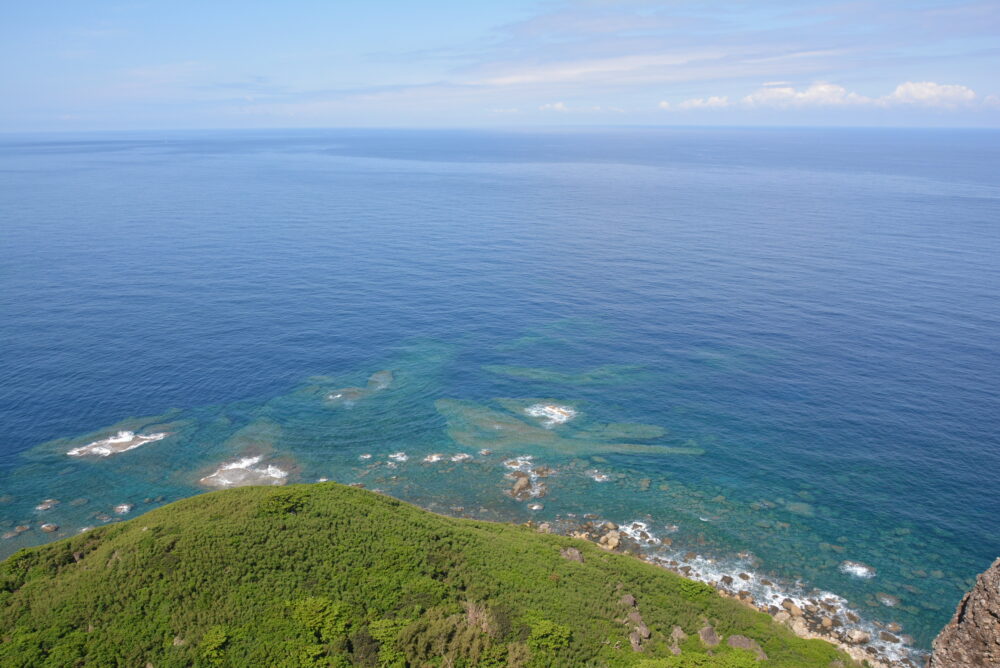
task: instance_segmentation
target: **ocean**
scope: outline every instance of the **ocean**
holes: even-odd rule
[[[874,630],[898,622],[902,642],[885,651],[926,650],[976,576],[1000,553],[1000,132],[981,130],[768,129],[592,129],[555,131],[332,130],[0,136],[0,378],[0,556],[239,480],[356,483],[449,515],[541,524],[570,533],[588,521],[620,523],[644,552],[711,582],[729,572],[759,600],[826,596]],[[117,431],[167,435],[104,457]],[[70,457],[69,450],[104,441],[96,452]],[[516,474],[531,482],[512,495]]]

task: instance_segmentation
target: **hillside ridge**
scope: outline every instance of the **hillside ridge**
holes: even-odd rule
[[[103,526],[51,544],[21,550],[0,565],[0,662],[5,666],[101,666],[105,665],[188,666],[584,666],[822,668],[852,661],[826,641],[801,639],[766,615],[719,595],[711,588],[630,556],[612,553],[583,540],[537,532],[527,527],[439,516],[387,496],[334,483],[238,488],[184,499],[125,522]]]

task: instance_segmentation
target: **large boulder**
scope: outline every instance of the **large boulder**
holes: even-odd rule
[[[928,668],[994,668],[1000,665],[1000,557],[987,570],[978,577],[976,585],[961,600],[952,619],[936,638]]]

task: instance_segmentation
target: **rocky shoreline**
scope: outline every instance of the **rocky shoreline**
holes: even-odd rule
[[[924,665],[927,656],[907,646],[912,640],[902,632],[900,624],[883,625],[876,621],[867,629],[861,617],[846,607],[839,597],[819,592],[814,596],[787,596],[763,600],[751,592],[751,584],[762,584],[770,590],[779,590],[778,585],[751,572],[741,572],[710,577],[699,571],[697,564],[708,560],[690,551],[676,560],[647,555],[642,548],[651,545],[669,543],[669,538],[661,540],[649,535],[640,521],[622,527],[613,522],[596,518],[586,518],[583,522],[555,527],[549,522],[538,523],[530,521],[525,524],[542,533],[561,533],[595,543],[605,550],[631,555],[644,561],[667,569],[683,577],[710,585],[722,595],[768,615],[800,637],[807,639],[820,639],[833,644],[857,661],[866,662],[872,668],[918,668]],[[637,628],[632,639],[633,649],[641,648],[641,628]],[[704,642],[711,647],[715,630],[706,625]],[[575,556],[564,554],[568,559]]]

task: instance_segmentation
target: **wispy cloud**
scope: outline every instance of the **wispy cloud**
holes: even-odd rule
[[[811,107],[875,107],[914,106],[944,109],[970,108],[981,101],[977,93],[965,85],[910,81],[899,84],[891,93],[878,97],[872,97],[853,92],[840,85],[829,83],[816,83],[803,88],[796,88],[778,82],[763,86],[751,93],[731,102],[727,96],[713,96],[705,98],[690,98],[677,103],[662,100],[658,106],[662,109],[672,111],[719,109],[730,107],[788,109]]]

